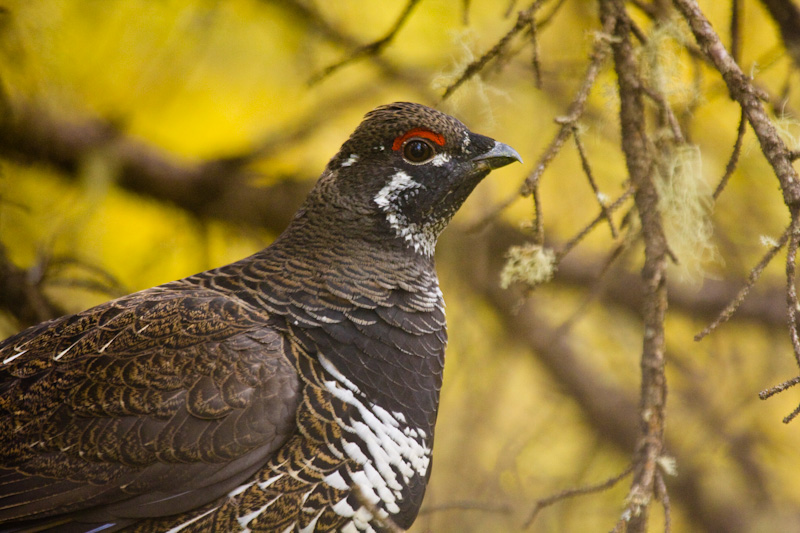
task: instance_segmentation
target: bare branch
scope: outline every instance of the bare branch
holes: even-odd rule
[[[659,499],[661,501],[664,512],[664,519],[665,523],[664,528],[664,533],[670,533],[671,529],[671,505],[669,496],[664,479],[664,475],[662,471],[658,471],[656,476],[655,491],[656,495]]]
[[[798,376],[780,384],[769,389],[764,390],[759,393],[759,398],[763,400],[767,399],[774,395],[794,386],[800,382],[800,376]]]
[[[608,223],[612,236],[615,240],[618,236],[617,230],[611,217],[611,213],[597,185],[595,180],[579,134],[577,128],[573,123],[573,132],[572,136],[576,146],[581,162],[583,170],[598,202],[601,208],[602,214]]]
[[[674,140],[679,143],[686,143],[678,121],[663,94],[642,84],[643,93],[656,103],[660,110],[665,122],[669,125]]]
[[[557,154],[572,131],[573,126],[583,114],[589,94],[601,69],[603,63],[608,54],[608,43],[611,29],[604,26],[602,32],[596,36],[589,64],[575,97],[568,107],[566,115],[556,119],[557,123],[561,125],[559,131],[540,157],[532,172],[526,179],[521,189],[521,195],[526,196],[532,193],[542,175],[549,164]]]
[[[780,250],[785,246],[791,232],[791,225],[784,233],[776,244],[772,246],[766,254],[750,272],[747,281],[737,294],[719,314],[715,320],[701,332],[694,337],[695,341],[699,341],[712,332],[723,323],[729,320],[740,306],[748,294],[759,278],[762,272]]]
[[[312,85],[321,81],[343,67],[357,60],[365,57],[379,55],[394,39],[397,34],[402,28],[410,16],[412,12],[420,0],[408,0],[408,2],[394,24],[385,36],[371,43],[359,47],[355,50],[347,57],[339,62],[329,66],[309,80]]]
[[[537,0],[523,11],[519,12],[515,25],[488,51],[479,58],[468,65],[462,74],[450,85],[445,90],[442,96],[442,100],[446,99],[464,83],[478,73],[492,60],[503,54],[512,38],[535,23],[534,16],[536,10],[540,7],[544,0]]]
[[[778,178],[786,205],[792,210],[800,208],[800,180],[791,163],[790,153],[764,109],[760,100],[766,96],[756,89],[724,47],[715,31],[697,4],[695,0],[673,0],[675,4],[689,25],[702,51],[721,74],[732,98],[740,104],[758,139],[763,153]]]
[[[730,38],[730,49],[733,60],[739,63],[741,58],[741,35],[740,33],[742,4],[741,0],[731,0]]]
[[[732,153],[726,165],[725,172],[713,194],[713,198],[716,200],[724,189],[733,173],[737,165],[740,154],[747,123],[746,116],[742,109],[742,112],[737,130],[737,136]]]
[[[556,256],[557,262],[559,262],[593,229],[603,220],[608,218],[609,222],[611,214],[619,208],[634,192],[633,188],[629,187],[624,193],[607,207],[603,207],[599,215],[560,248]]]
[[[539,55],[539,49],[537,31],[537,25],[534,19],[532,17],[529,23],[529,31],[532,48],[532,58],[531,62],[534,76],[534,86],[538,89],[542,89],[542,82],[541,69]]]
[[[630,25],[623,0],[603,0],[600,4],[601,18],[604,27],[611,23],[615,29],[612,47],[619,91],[622,146],[631,182],[635,190],[634,200],[642,225],[642,232],[645,248],[645,256],[642,274],[646,291],[642,313],[644,333],[641,367],[642,375],[640,409],[640,432],[634,457],[634,474],[623,519],[627,524],[627,532],[644,533],[647,529],[649,504],[655,492],[654,483],[659,459],[663,452],[666,399],[665,352],[665,323],[667,304],[666,275],[668,248],[658,205],[659,197],[652,175],[654,164],[650,151],[646,128],[642,88],[636,56],[630,37]]]
[[[634,469],[632,464],[621,473],[602,482],[584,487],[580,487],[566,490],[551,496],[537,500],[533,510],[522,528],[528,529],[534,522],[540,511],[545,508],[561,501],[579,496],[601,492],[610,488],[629,475]]]

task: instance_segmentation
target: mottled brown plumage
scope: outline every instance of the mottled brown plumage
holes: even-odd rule
[[[80,313],[34,326],[0,344],[0,530],[107,531],[374,531],[382,528],[369,509],[407,528],[417,515],[428,477],[446,339],[443,305],[431,255],[437,236],[477,183],[492,169],[519,159],[509,147],[472,133],[453,118],[418,104],[398,103],[373,110],[335,156],[286,231],[269,248],[239,262],[126,296]]]

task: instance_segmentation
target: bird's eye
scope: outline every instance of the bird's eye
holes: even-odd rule
[[[424,139],[418,138],[412,138],[405,143],[403,147],[403,156],[405,160],[413,164],[420,164],[428,161],[435,155],[435,151],[431,143]]]

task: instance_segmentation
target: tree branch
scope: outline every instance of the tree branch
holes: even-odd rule
[[[623,0],[601,0],[601,19],[604,27],[613,22],[615,30],[611,44],[619,88],[622,146],[631,182],[635,190],[634,201],[641,221],[645,252],[643,275],[645,291],[642,314],[644,330],[641,364],[642,380],[639,412],[640,430],[635,451],[633,478],[622,520],[627,523],[626,532],[643,533],[647,530],[649,504],[655,496],[658,462],[664,451],[664,430],[667,386],[665,372],[665,323],[667,304],[666,275],[668,248],[660,214],[658,193],[653,178],[654,162],[651,155],[646,129],[642,87],[636,56],[630,37],[631,29]]]

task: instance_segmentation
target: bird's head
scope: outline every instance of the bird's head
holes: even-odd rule
[[[398,238],[417,253],[432,256],[437,237],[479,182],[492,170],[522,159],[510,146],[472,132],[453,117],[419,104],[401,102],[379,107],[370,112],[329,163],[317,189],[349,218],[375,220],[379,227],[376,235],[382,238]]]

